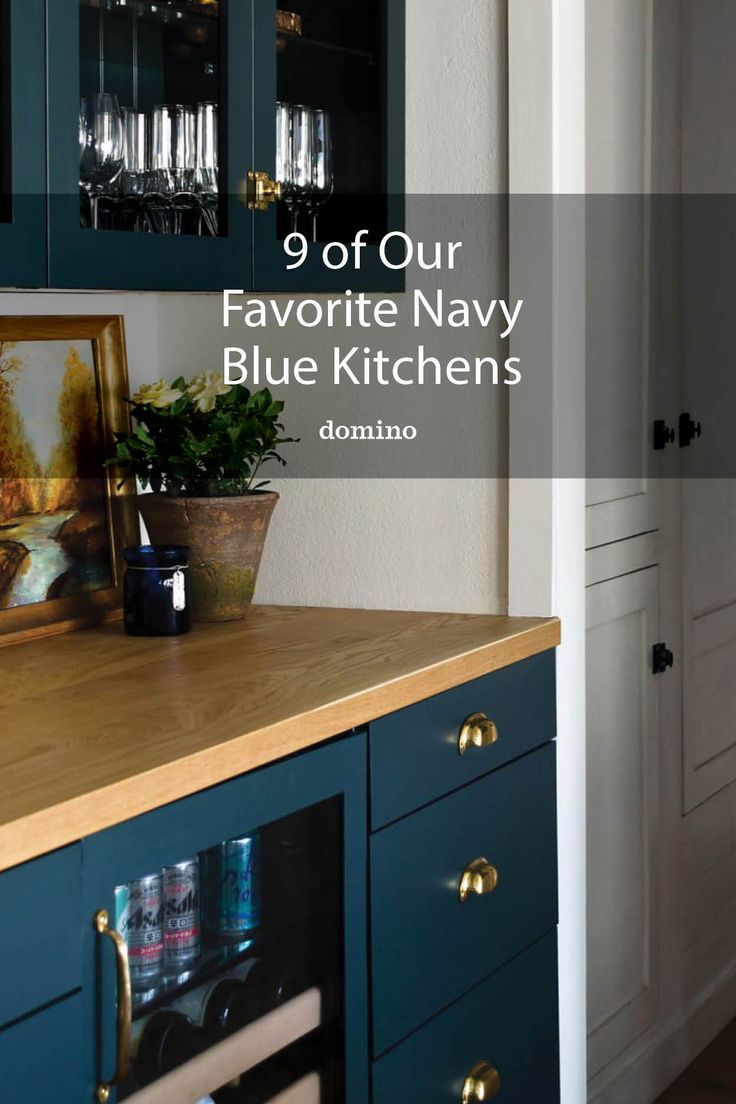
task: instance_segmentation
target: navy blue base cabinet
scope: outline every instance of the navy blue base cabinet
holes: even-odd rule
[[[265,291],[400,290],[403,279],[380,263],[379,243],[389,231],[403,228],[404,154],[404,0],[291,0],[285,13],[274,0],[0,0],[0,284],[18,287],[204,291],[228,288]],[[334,272],[321,261],[326,244],[347,247],[362,230],[367,238],[361,261]],[[294,231],[301,235],[305,262],[293,269],[283,243]]]
[[[31,1104],[87,1104],[112,1102],[201,1104],[471,1104],[496,1098],[509,1104],[559,1104],[554,656],[551,651],[419,703],[335,740],[128,821],[0,875],[0,941],[3,977],[0,992],[0,1081],[4,1099]]]

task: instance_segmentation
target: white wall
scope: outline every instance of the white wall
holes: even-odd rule
[[[336,481],[292,480],[275,484],[283,497],[274,517],[256,600],[292,604],[455,610],[465,612],[504,612],[507,601],[507,488],[504,480]],[[504,192],[507,186],[506,123],[506,0],[457,0],[448,21],[445,0],[407,0],[407,191],[419,194]],[[0,293],[0,313],[121,313],[125,316],[132,385],[162,376],[220,368],[222,347],[230,342],[221,327],[221,297],[212,295],[121,295]],[[507,280],[505,226],[486,225],[488,260],[486,276],[495,294],[504,294]],[[502,396],[489,415],[489,432],[503,452],[507,438],[507,408]],[[293,352],[297,332],[268,337],[272,353]],[[330,345],[340,341],[340,332],[331,331]],[[408,335],[397,332],[397,345]]]

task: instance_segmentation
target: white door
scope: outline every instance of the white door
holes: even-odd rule
[[[587,415],[588,467],[586,547],[590,548],[657,529],[654,485],[641,475],[651,446],[650,357],[650,248],[649,209],[643,197],[650,191],[652,178],[652,64],[653,0],[588,0],[586,7],[586,190],[589,197],[587,211]]]
[[[736,381],[733,370],[734,216],[736,185],[736,67],[733,60],[733,44],[736,39],[736,5],[730,0],[683,0],[682,47],[682,191],[711,197],[684,208],[682,239],[683,352],[684,408],[703,424],[703,438],[682,451],[682,475],[687,477],[705,455],[711,456],[705,475],[727,475],[729,457],[718,458],[713,451],[722,443],[732,452]],[[729,478],[686,479],[682,486],[683,549],[684,808],[687,812],[736,780],[736,511],[736,480]],[[725,202],[718,193],[731,196]]]
[[[588,983],[589,1079],[652,1027],[658,1012],[657,840],[659,816],[659,690],[652,666],[652,647],[659,642],[658,569],[654,567],[593,585],[587,589],[587,771]]]

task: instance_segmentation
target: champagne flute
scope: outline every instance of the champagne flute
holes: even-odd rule
[[[156,190],[166,201],[163,224],[164,232],[181,233],[183,201],[185,197],[193,198],[196,168],[196,117],[193,107],[178,105],[158,105],[153,109],[152,122],[152,167]],[[172,209],[174,214],[173,225],[171,218]]]
[[[124,156],[122,118],[117,96],[102,92],[83,101],[80,113],[80,183],[89,196],[92,228],[99,229],[99,199],[119,177],[123,167]],[[84,136],[82,137],[82,118],[84,122]]]
[[[211,236],[218,236],[218,226],[217,202],[219,193],[218,117],[218,107],[216,103],[202,101],[197,108],[196,131],[196,189],[200,198],[201,208],[200,231],[203,222]]]
[[[331,116],[323,109],[313,109],[311,113],[312,137],[311,141],[312,167],[311,187],[306,198],[306,205],[312,220],[312,241],[317,242],[317,227],[318,209],[329,201],[334,191],[334,177]]]

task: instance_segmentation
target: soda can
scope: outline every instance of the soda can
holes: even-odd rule
[[[216,933],[227,939],[242,939],[259,927],[261,919],[260,852],[260,840],[258,834],[222,842],[214,853],[214,926]]]
[[[199,863],[197,857],[165,868],[163,874],[164,936],[165,959],[167,970],[172,966],[176,970],[197,959],[200,953],[201,939],[199,892]]]
[[[116,928],[127,944],[132,983],[138,987],[159,976],[162,970],[164,953],[162,879],[160,874],[153,874],[115,888]]]

